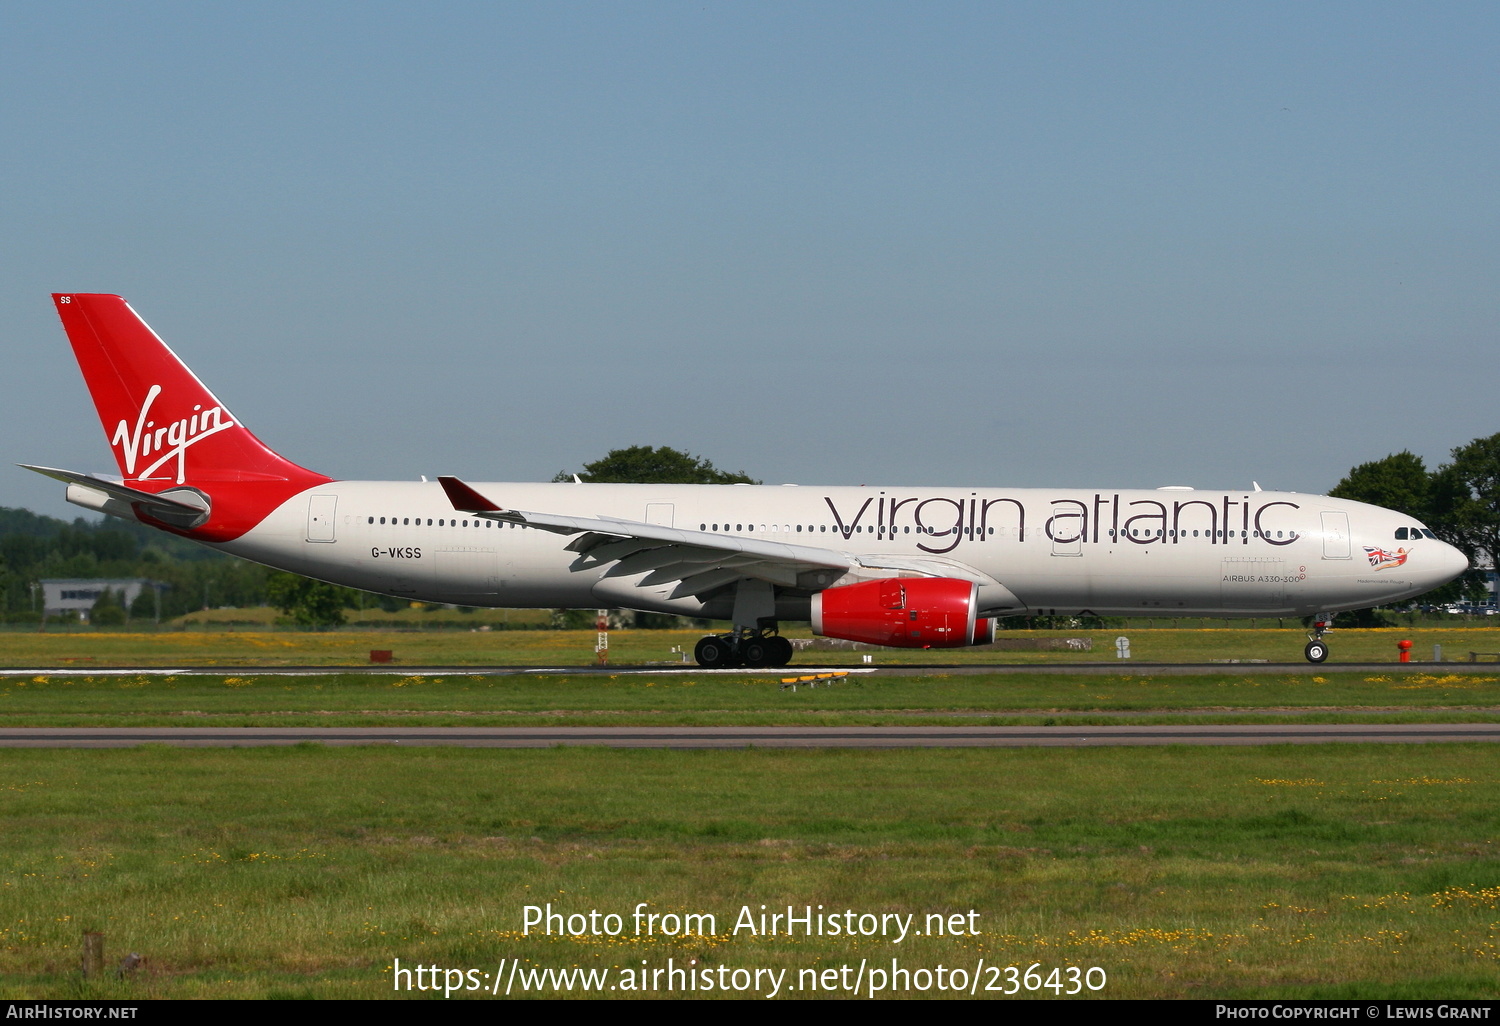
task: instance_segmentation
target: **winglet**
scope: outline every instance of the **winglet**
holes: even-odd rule
[[[454,476],[439,476],[438,480],[455,509],[468,512],[503,512],[505,511]]]

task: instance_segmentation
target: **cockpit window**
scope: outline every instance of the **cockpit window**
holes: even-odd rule
[[[1396,529],[1394,536],[1396,540],[1407,540],[1408,536],[1408,528],[1403,526]]]
[[[1425,528],[1420,528],[1421,532],[1424,537],[1435,540],[1437,539],[1437,537],[1432,530]]]

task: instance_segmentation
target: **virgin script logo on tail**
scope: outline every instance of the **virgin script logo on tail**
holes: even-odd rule
[[[132,431],[125,419],[120,420],[111,439],[111,444],[119,447],[127,475],[138,480],[148,479],[173,458],[177,461],[175,480],[178,484],[185,483],[185,453],[188,448],[218,432],[237,426],[221,406],[213,406],[206,409],[196,404],[190,416],[171,421],[159,428],[150,416],[153,404],[162,391],[161,385],[153,385],[148,392]],[[155,460],[136,473],[137,461],[157,453]]]

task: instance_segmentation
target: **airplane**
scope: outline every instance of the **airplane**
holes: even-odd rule
[[[252,434],[120,297],[64,292],[52,296],[117,462],[118,476],[21,465],[66,483],[69,503],[141,523],[262,564],[340,585],[411,600],[495,607],[621,608],[729,621],[732,629],[699,640],[694,656],[704,668],[787,666],[794,648],[778,629],[783,621],[810,621],[815,635],[886,646],[941,650],[990,643],[997,618],[1020,615],[1141,617],[1314,617],[1304,657],[1321,664],[1333,613],[1403,601],[1438,587],[1469,569],[1467,557],[1407,515],[1354,501],[1259,489],[1038,489],[467,482],[451,476],[415,482],[337,480],[287,461]]]

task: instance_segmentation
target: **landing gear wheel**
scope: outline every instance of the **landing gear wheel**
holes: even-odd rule
[[[742,643],[740,652],[743,663],[748,667],[757,668],[768,666],[773,662],[767,639],[752,638]]]
[[[795,651],[789,640],[777,635],[765,639],[769,657],[767,665],[775,667],[783,667],[789,664]]]
[[[1317,664],[1325,661],[1328,655],[1328,648],[1326,644],[1320,640],[1312,640],[1307,645],[1305,649],[1305,657],[1309,662]]]
[[[714,636],[709,636],[701,639],[695,647],[695,659],[701,667],[715,669],[730,665],[733,660],[733,654],[729,645],[721,638]]]

